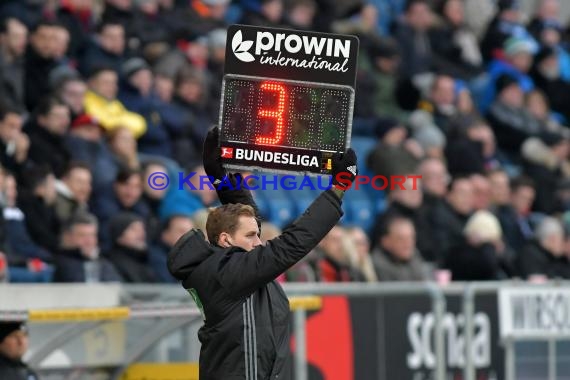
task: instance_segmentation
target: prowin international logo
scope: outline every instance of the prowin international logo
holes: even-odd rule
[[[232,39],[231,45],[232,51],[236,58],[243,62],[249,63],[259,59],[259,64],[322,70],[334,72],[347,72],[351,47],[351,40],[340,38],[311,36],[289,33],[262,31],[257,31],[255,41],[243,39],[242,30],[237,30]],[[253,54],[249,51],[253,48]]]
[[[235,148],[235,159],[242,160],[283,164],[300,166],[319,167],[319,161],[317,156],[307,155],[303,155],[288,153],[274,152]]]

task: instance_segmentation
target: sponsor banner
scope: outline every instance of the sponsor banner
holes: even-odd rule
[[[221,149],[221,153],[226,167],[238,169],[251,170],[256,170],[271,169],[277,172],[281,171],[286,172],[305,172],[316,175],[324,173],[332,168],[332,152],[310,151],[300,149],[277,147],[262,147],[250,144],[240,144],[225,142]]]
[[[500,288],[499,296],[501,337],[528,338],[532,339],[565,336],[570,338],[570,289],[557,287],[542,287],[538,288]]]
[[[422,380],[433,379],[436,361],[435,352],[435,323],[429,296],[368,296],[364,297],[324,297],[322,310],[310,313],[307,322],[307,352],[310,380],[388,380],[399,379]],[[496,295],[476,296],[473,341],[469,351],[475,367],[477,380],[496,380],[504,378],[503,369],[503,350],[498,344],[498,332]],[[462,299],[460,295],[446,296],[447,308],[443,321],[445,358],[448,379],[461,379],[465,361],[465,319],[461,313]]]
[[[326,83],[355,86],[359,41],[356,36],[310,32],[297,30],[257,27],[242,25],[232,25],[228,30],[228,37],[226,47],[226,53],[225,74],[253,75],[263,77]]]

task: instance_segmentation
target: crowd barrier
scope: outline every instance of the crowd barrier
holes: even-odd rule
[[[433,283],[323,284],[308,283],[286,284],[285,289],[291,300],[293,372],[295,380],[360,380],[405,379],[418,380],[477,379],[500,380],[561,379],[570,378],[570,291],[567,282],[549,282],[540,285],[511,281],[480,283],[452,283],[444,287]],[[28,320],[31,332],[31,349],[25,360],[48,380],[71,379],[189,379],[196,375],[199,349],[196,333],[202,322],[200,314],[185,291],[178,286],[160,285],[4,285],[0,286],[0,320]]]

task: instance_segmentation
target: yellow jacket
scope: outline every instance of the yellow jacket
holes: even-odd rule
[[[132,131],[136,139],[146,133],[147,127],[145,119],[139,114],[128,111],[120,101],[115,99],[110,101],[92,91],[87,91],[84,101],[85,112],[96,118],[107,131],[120,127],[125,127]]]

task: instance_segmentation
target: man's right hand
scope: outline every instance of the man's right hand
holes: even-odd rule
[[[210,178],[214,186],[219,184],[227,174],[227,173],[221,162],[221,153],[219,145],[219,126],[214,126],[208,133],[203,146],[203,165],[206,173]]]
[[[333,156],[332,163],[332,184],[335,189],[345,191],[351,187],[353,182],[358,174],[357,161],[357,157],[353,149],[349,148],[345,153],[337,153]]]

